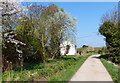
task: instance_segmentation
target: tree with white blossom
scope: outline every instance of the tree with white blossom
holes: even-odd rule
[[[16,54],[19,56],[17,57],[19,61],[18,62],[20,61],[21,67],[23,63],[22,52],[22,50],[18,48],[20,48],[20,47],[25,45],[25,43],[21,42],[22,41],[16,39],[15,37],[17,36],[17,33],[15,33],[15,29],[17,24],[17,22],[20,17],[20,16],[24,15],[24,12],[28,9],[24,6],[21,6],[21,1],[11,0],[5,0],[1,2],[0,1],[0,5],[2,20],[2,33],[1,31],[2,35],[2,56],[6,58],[8,60],[12,55],[13,53],[13,55]],[[13,62],[13,60],[9,60],[9,61]],[[3,62],[3,66],[5,65]]]

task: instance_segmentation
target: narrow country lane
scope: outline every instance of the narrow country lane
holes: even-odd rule
[[[88,58],[83,64],[81,67],[75,74],[71,79],[70,81],[113,81],[111,77],[107,71],[102,63],[98,57],[101,56],[99,54],[97,55],[93,55],[89,57]]]

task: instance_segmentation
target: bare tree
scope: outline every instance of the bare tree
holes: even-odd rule
[[[113,9],[108,11],[104,14],[103,15],[101,21],[102,19],[102,23],[104,23],[106,21],[110,21],[114,23],[118,23],[118,7],[116,7]]]

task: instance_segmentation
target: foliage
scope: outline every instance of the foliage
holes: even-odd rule
[[[82,48],[89,47],[87,45],[83,45]]]
[[[17,40],[16,37],[17,33],[16,35],[15,32],[11,31],[7,32],[2,33],[4,34],[3,37],[4,39],[3,38],[3,43],[2,47],[3,45],[2,52],[4,54],[3,57],[3,71],[7,69],[6,67],[8,66],[6,65],[11,66],[10,69],[12,66],[12,64],[17,65],[15,64],[20,64],[22,67],[23,63],[22,48],[22,47],[26,45],[26,44],[22,42]],[[9,62],[7,61],[5,60],[9,60]]]
[[[7,1],[3,1],[0,3],[0,7],[2,11],[1,15],[2,13],[1,17],[2,15],[2,23],[3,21],[2,25],[3,29],[2,27],[3,31],[6,30],[13,30],[15,27],[17,23],[17,21],[21,14],[25,14],[23,13],[28,10],[27,9],[25,6],[22,6],[22,8],[20,7],[21,3],[19,1],[11,0],[5,0]]]
[[[60,58],[60,45],[63,41],[73,37],[75,31],[75,27],[76,19],[74,18],[65,11],[57,6],[53,4],[46,6],[34,4],[26,5],[26,7],[24,8],[24,6],[21,5],[13,2],[3,2],[1,6],[6,5],[6,9],[3,8],[3,15],[2,13],[3,19],[3,24],[4,22],[3,29],[3,33],[2,31],[3,37],[3,41],[2,45],[3,47],[2,52],[3,50],[3,56],[5,57],[6,63],[8,66],[7,62],[9,62],[13,69],[13,65],[18,65],[17,62],[19,63],[19,59],[21,60],[20,63],[22,63],[21,66],[27,63],[44,62],[48,60],[46,59],[52,58],[52,59],[56,58]],[[14,33],[6,37],[3,35],[8,34],[10,34],[6,32],[13,31]],[[19,43],[22,43],[25,45],[23,46]],[[15,55],[14,59],[16,60],[13,60],[13,55]],[[13,38],[11,39],[9,39],[9,36]],[[25,9],[26,10],[20,9],[23,8]],[[19,42],[17,44],[16,46],[16,42]],[[12,36],[14,36],[13,34],[15,34],[15,37]],[[19,52],[21,53],[17,53],[17,51]],[[8,40],[11,40],[11,42],[9,41]],[[13,9],[16,8],[16,10]],[[16,7],[17,5],[17,9]],[[13,43],[14,41],[14,45]],[[9,59],[8,57],[9,55]],[[11,62],[12,60],[12,64]]]
[[[17,35],[15,31],[16,23],[17,25],[17,20],[18,20],[20,16],[19,15],[26,11],[26,10],[25,6],[24,9],[21,9],[20,6],[20,2],[11,0],[6,0],[8,1],[4,1],[0,3],[0,7],[2,10],[2,32],[3,30],[2,35],[2,51],[3,55],[2,53],[3,63],[3,70],[7,70],[12,68],[12,64],[18,64],[22,66],[23,64],[22,50],[21,49],[25,44],[19,40],[18,41]]]
[[[99,54],[99,51],[103,48],[101,47],[95,47],[94,49],[94,53]]]
[[[45,77],[49,78],[55,75],[57,75],[55,74],[61,71],[64,71],[65,69],[64,75],[66,71],[67,73],[65,74],[69,73],[70,76],[66,78],[68,79],[65,80],[69,80],[68,78],[72,76],[74,73],[85,60],[88,56],[64,56],[62,57],[60,58],[62,59],[57,59],[49,60],[45,63],[31,63],[31,64],[29,63],[23,66],[23,70],[21,71],[20,72],[20,68],[18,69],[15,68],[15,69],[8,71],[3,72],[2,77],[3,75],[3,81],[31,81],[37,79],[45,78]],[[64,77],[63,81],[65,79]],[[67,71],[68,70],[70,71]]]
[[[105,18],[103,24],[99,27],[99,31],[101,34],[102,35],[106,38],[105,39],[108,51],[109,51],[110,57],[112,57],[112,61],[116,63],[120,63],[120,34],[119,36],[120,32],[120,25],[119,27],[120,22],[117,18],[117,14],[118,14],[116,10],[113,10],[115,11],[108,13],[110,14],[106,14],[106,20]],[[108,18],[107,15],[109,16],[113,16],[109,18]]]
[[[104,22],[104,24],[100,26],[99,32],[106,37],[107,47],[108,51],[109,49],[109,54],[110,54],[112,58],[113,56],[113,62],[119,63],[119,60],[118,62],[120,53],[120,46],[119,48],[120,44],[120,38],[119,33],[120,35],[119,28],[117,25],[118,24],[115,24],[109,21],[105,21],[107,22]]]
[[[102,47],[97,49],[96,50],[98,54],[107,54],[108,52],[108,51],[106,47]]]
[[[95,48],[91,47],[88,49],[89,46],[86,47],[78,48],[77,47],[77,52],[80,54],[85,53],[98,54],[107,54],[108,52],[107,47],[93,47]]]
[[[80,54],[90,53],[94,52],[94,48],[91,46],[89,46],[83,45],[82,48],[77,48],[77,52]]]
[[[112,64],[114,63],[109,63],[105,60],[107,59],[101,58],[101,60],[103,64],[104,65],[111,76],[114,82],[115,83],[119,83],[120,82],[119,77],[119,75],[120,71],[119,73],[120,69],[120,68],[117,67]],[[106,56],[105,54],[104,56]]]
[[[52,58],[59,58],[60,56],[60,47],[59,47],[62,42],[72,37],[69,35],[75,33],[73,32],[75,29],[75,24],[76,20],[73,18],[66,12],[62,9],[57,9],[57,12],[54,13],[54,15],[48,15],[47,19],[44,19],[48,22],[46,23],[48,27],[48,23],[49,25],[49,29],[50,35],[49,33],[50,37],[50,42],[49,40],[50,45],[48,46],[50,46],[49,50],[51,51],[49,51],[52,56]],[[51,5],[52,9],[54,6],[55,8],[57,7],[53,4]]]

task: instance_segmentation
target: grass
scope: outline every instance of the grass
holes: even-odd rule
[[[116,67],[113,63],[108,63],[106,59],[102,58],[101,57],[101,61],[111,76],[114,82],[115,83],[120,83],[120,68]]]
[[[65,56],[61,57],[61,58],[61,59],[48,60],[46,63],[38,63],[28,64],[24,65],[23,69],[21,72],[20,68],[17,68],[12,70],[6,71],[2,73],[2,81],[31,81],[37,79],[40,81],[41,81],[41,78],[43,82],[43,79],[42,78],[46,78],[45,81],[47,81],[50,77],[51,79],[54,78],[53,76],[60,74],[61,77],[58,78],[61,78],[60,80],[66,80],[64,79],[68,80],[80,66],[85,60],[88,56]],[[60,79],[56,79],[56,77],[55,76],[55,79],[58,80]],[[64,77],[61,76],[64,75]],[[63,73],[60,72],[62,71]]]
[[[80,67],[88,57],[89,56],[81,56],[78,61],[77,60],[75,65],[73,65],[69,66],[66,70],[65,68],[65,71],[61,73],[61,74],[50,78],[49,81],[54,81],[52,83],[56,81],[61,81],[65,82],[69,81],[74,74]],[[74,63],[74,62],[73,61],[73,63]]]

